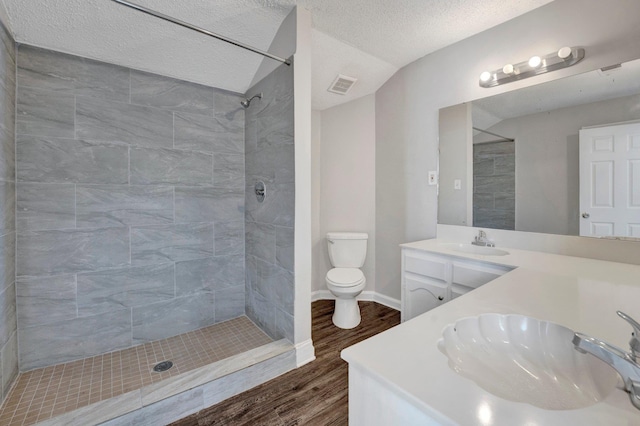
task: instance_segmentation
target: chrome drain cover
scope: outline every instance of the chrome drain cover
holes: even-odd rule
[[[153,371],[157,372],[161,372],[165,371],[169,369],[173,366],[173,362],[171,361],[163,361],[157,364],[153,367]]]

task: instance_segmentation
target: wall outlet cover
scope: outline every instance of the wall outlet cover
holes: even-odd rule
[[[429,171],[428,178],[428,184],[431,185],[436,185],[438,182],[438,176],[436,171]]]

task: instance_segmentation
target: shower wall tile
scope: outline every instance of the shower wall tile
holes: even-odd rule
[[[18,234],[17,251],[17,276],[37,276],[73,273],[125,266],[129,264],[129,231],[125,228],[107,228],[103,229],[30,231]]]
[[[58,229],[75,228],[76,223],[75,208],[75,184],[66,184],[18,183],[16,225],[19,230],[35,230]]]
[[[275,319],[275,313],[276,309],[274,304],[258,292],[250,292],[249,297],[249,304],[248,315],[260,328],[273,338],[280,338],[276,332]]]
[[[176,263],[175,277],[176,285],[176,296],[179,297],[199,293],[216,291],[229,288],[244,287],[244,256],[240,255],[222,256],[211,258],[194,260]]]
[[[240,216],[238,220],[220,221],[215,221],[214,232],[214,242],[215,254],[216,256],[237,254],[244,254],[245,246],[245,236],[244,217]]]
[[[244,150],[244,146],[243,113],[240,112],[229,118],[223,115],[206,116],[202,115],[183,113],[175,113],[174,134],[176,148],[207,152],[234,154],[243,154]]]
[[[294,271],[294,229],[285,227],[276,227],[276,263],[281,267],[292,272]]]
[[[76,275],[60,275],[59,276],[30,278],[21,278],[16,282],[18,327],[21,329],[54,322],[74,319],[77,315],[76,292]]]
[[[258,148],[265,145],[293,145],[294,141],[293,114],[282,114],[280,115],[259,116],[255,119],[259,130],[258,137]]]
[[[19,372],[18,365],[18,352],[17,331],[14,331],[10,338],[0,351],[1,367],[2,368],[1,375],[2,379],[1,383],[2,387],[2,393],[5,397],[9,392],[11,387]]]
[[[247,220],[256,222],[267,223],[281,226],[292,227],[294,226],[295,191],[294,184],[273,184],[267,186],[267,195],[262,203],[258,202],[255,196],[250,196],[253,189],[252,185],[247,187],[248,196],[246,200],[246,214]]]
[[[16,236],[15,232],[11,232],[4,235],[0,236],[0,259],[3,259],[0,263],[0,290],[13,283],[16,276],[16,270],[15,266],[16,262]]]
[[[121,310],[123,308],[146,305],[171,299],[175,297],[174,284],[174,263],[127,268],[91,273],[82,273],[77,275],[77,294],[78,316],[89,316],[101,313]]]
[[[244,206],[245,196],[243,190],[208,187],[204,188],[194,187],[177,188],[175,190],[175,220],[177,223],[194,222],[213,222],[235,220],[243,219],[244,213]]]
[[[131,70],[131,102],[135,104],[144,105],[175,111],[180,111],[212,115],[213,111],[213,88],[144,72]]]
[[[78,318],[70,320],[53,322],[35,327],[31,327],[19,330],[20,369],[24,371],[92,356],[124,348],[131,346],[131,317],[129,309],[120,311],[110,312],[89,317]]]
[[[190,151],[171,149],[131,149],[130,156],[131,184],[147,185],[152,184],[187,185],[212,185],[213,179],[213,155]]]
[[[74,134],[75,106],[75,98],[71,95],[58,93],[20,86],[17,92],[17,130],[18,134],[27,135],[35,135],[52,137],[73,138]]]
[[[258,267],[257,274],[258,281],[257,290],[270,301],[274,302],[276,306],[288,313],[293,314],[294,292],[294,280],[293,273],[282,268],[276,265],[260,261],[257,264]]]
[[[97,183],[124,184],[128,183],[128,150],[126,146],[91,141],[19,135],[17,139],[17,180],[23,182],[62,183]]]
[[[7,181],[15,181],[15,139],[13,135],[13,130],[6,130],[0,126],[0,180]],[[0,124],[2,119],[0,116]],[[0,114],[2,114],[1,110]]]
[[[26,45],[22,45],[18,52],[18,60],[19,66],[17,72],[19,84],[23,86],[39,88],[66,94],[89,96],[125,102],[129,100],[129,70],[126,68],[75,56]]]
[[[246,99],[240,94],[223,90],[214,88],[213,95],[214,114],[226,116],[230,119],[238,118],[236,114],[244,114],[245,109],[241,106],[240,102]]]
[[[0,311],[3,315],[3,320],[0,324],[0,348],[4,346],[9,340],[17,328],[16,297],[15,283],[12,280],[8,285],[4,286],[0,292]]]
[[[272,264],[275,263],[276,257],[275,249],[276,239],[276,233],[275,226],[269,224],[265,224],[253,222],[247,222],[245,225],[245,235],[246,253]]]
[[[214,308],[215,310],[215,322],[218,323],[241,316],[245,314],[245,289],[243,285],[219,290],[215,292]]]
[[[492,176],[494,173],[494,158],[483,158],[473,162],[473,176]]]
[[[276,333],[292,342],[294,341],[294,316],[280,309],[276,309],[276,316],[275,323]]]
[[[11,88],[7,88],[5,89],[0,89],[0,98],[2,99],[0,102],[0,128],[6,131],[9,135],[13,135],[15,133],[16,123],[16,106],[17,98],[16,90]]]
[[[500,193],[498,192],[494,194],[495,200],[495,208],[502,210],[510,210],[515,212],[515,193]]]
[[[295,160],[293,115],[293,77],[291,69],[287,66],[278,68],[246,93],[262,93],[264,97],[246,109],[245,130],[245,216],[246,282],[245,286],[247,315],[255,322],[263,327],[274,338],[293,338],[293,303],[295,292],[293,276],[294,258],[294,194]],[[266,183],[267,195],[263,203],[259,203],[254,194],[254,183],[260,179]]]
[[[222,188],[232,188],[244,191],[245,183],[244,155],[230,154],[214,154],[214,161],[213,178],[214,186]]]
[[[491,193],[503,191],[506,188],[515,188],[515,174],[511,175],[502,175],[486,177],[481,176],[474,178],[474,192],[483,193]]]
[[[501,156],[496,156],[494,160],[495,164],[495,174],[499,175],[500,174],[515,174],[515,155],[499,155]]]
[[[98,227],[169,224],[173,222],[173,187],[165,186],[125,186],[103,185],[78,185],[76,190],[77,228]]]
[[[26,45],[18,47],[17,79],[14,65],[2,68],[9,61],[0,42],[0,234],[0,252],[6,259],[0,266],[3,288],[14,285],[17,262],[18,283],[8,291],[17,291],[18,308],[7,308],[0,320],[15,331],[18,316],[23,368],[32,368],[114,350],[193,329],[245,314],[245,167],[244,148],[245,109],[240,106],[242,95]],[[17,245],[13,214],[17,210]],[[16,121],[16,101],[20,115]]]
[[[213,294],[209,293],[200,293],[193,295],[178,298],[141,307],[134,307],[132,311],[133,329],[133,344],[139,344],[173,336],[210,325],[214,323]]]
[[[213,243],[213,224],[198,223],[194,224],[181,224],[147,227],[131,227],[131,261],[133,265],[139,265],[179,261],[212,257],[214,252]]]
[[[6,182],[0,181],[0,235],[15,231],[15,198],[16,194],[14,182]]]
[[[479,193],[473,193],[473,209],[479,209],[490,210],[494,209],[494,195],[490,193],[489,194]]]
[[[142,106],[87,97],[78,97],[76,105],[76,134],[78,138],[94,140],[119,141],[135,146],[150,147],[172,147],[173,143],[172,112]]]

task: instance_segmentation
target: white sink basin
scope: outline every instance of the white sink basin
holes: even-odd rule
[[[478,246],[470,244],[457,244],[445,244],[446,247],[454,251],[473,254],[491,256],[502,256],[510,254],[508,251],[503,250],[492,247]]]
[[[560,325],[519,315],[484,314],[476,317],[463,318],[445,328],[442,337],[438,342],[438,349],[447,356],[449,367],[494,395],[512,401],[527,403],[547,410],[565,410],[586,407],[604,399],[615,388],[618,381],[618,374],[607,364],[590,355],[577,352],[572,342],[574,331]]]

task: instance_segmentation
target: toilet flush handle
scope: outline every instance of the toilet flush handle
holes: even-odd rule
[[[328,239],[328,241],[330,244],[334,244],[336,242],[332,241],[334,240]]]

